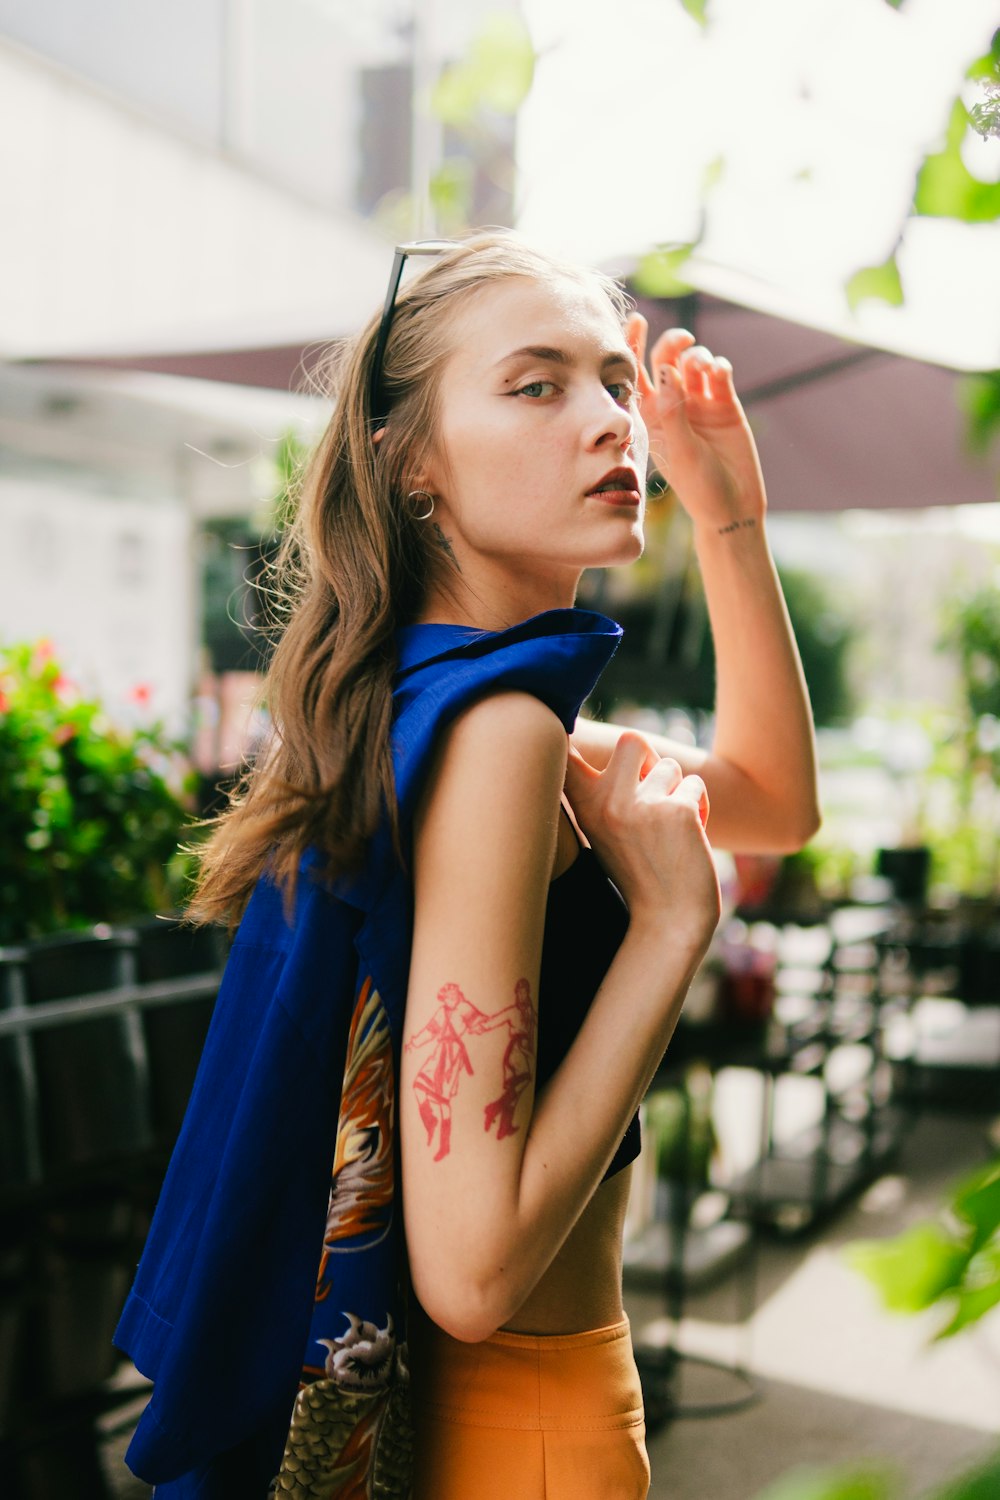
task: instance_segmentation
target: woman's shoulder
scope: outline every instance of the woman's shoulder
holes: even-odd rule
[[[556,746],[565,757],[568,741],[567,733],[557,713],[540,697],[525,689],[497,688],[476,698],[462,708],[445,728],[442,736],[461,754],[509,755],[513,752],[524,754],[551,752]]]
[[[499,690],[467,704],[443,731],[433,765],[423,791],[423,812],[433,809],[433,820],[444,835],[449,828],[458,837],[476,827],[502,838],[528,826],[540,814],[556,816],[565,773],[568,737],[558,715],[542,701],[527,691]]]

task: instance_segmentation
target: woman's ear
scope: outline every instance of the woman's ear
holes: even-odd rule
[[[383,425],[374,432],[371,439],[373,446],[377,448],[379,444],[384,437],[386,432],[386,427]]]

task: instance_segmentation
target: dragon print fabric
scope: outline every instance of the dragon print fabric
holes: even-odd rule
[[[269,1494],[295,1500],[404,1500],[410,1494],[412,1449],[406,1345],[397,1341],[396,1329],[401,1307],[370,1307],[371,1287],[398,1286],[400,1253],[394,1209],[395,1159],[395,1069],[390,1025],[379,994],[367,976],[359,987],[350,1026],[328,1208],[308,1349],[280,1470]]]

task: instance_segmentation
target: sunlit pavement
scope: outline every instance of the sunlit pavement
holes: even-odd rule
[[[727,1366],[749,1366],[760,1396],[750,1408],[709,1418],[679,1417],[649,1436],[653,1500],[747,1500],[796,1466],[883,1461],[903,1478],[898,1500],[915,1500],[998,1445],[1000,1430],[1000,1309],[952,1342],[929,1344],[941,1316],[900,1317],[883,1312],[870,1286],[846,1265],[841,1250],[851,1240],[889,1236],[934,1213],[952,1182],[988,1159],[990,1121],[928,1114],[905,1135],[892,1170],[826,1224],[797,1240],[758,1239],[754,1316],[737,1323],[743,1270],[711,1290],[688,1298],[676,1347]],[[676,1398],[681,1407],[733,1400],[742,1390],[731,1375],[681,1360]],[[626,1305],[637,1339],[669,1339],[673,1330],[655,1293],[627,1294]]]

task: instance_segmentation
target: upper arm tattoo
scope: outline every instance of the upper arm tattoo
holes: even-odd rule
[[[451,1106],[463,1073],[473,1074],[474,1070],[464,1039],[506,1026],[510,1035],[502,1058],[502,1085],[500,1094],[484,1107],[484,1128],[488,1133],[495,1122],[498,1140],[519,1130],[513,1119],[520,1097],[534,1078],[537,1015],[528,980],[522,977],[516,984],[514,1003],[490,1015],[480,1010],[467,999],[457,984],[447,983],[437,992],[438,1007],[426,1025],[411,1036],[404,1046],[407,1051],[431,1049],[412,1083],[429,1146],[437,1133],[438,1141],[434,1161],[441,1160],[450,1150],[452,1121]]]

